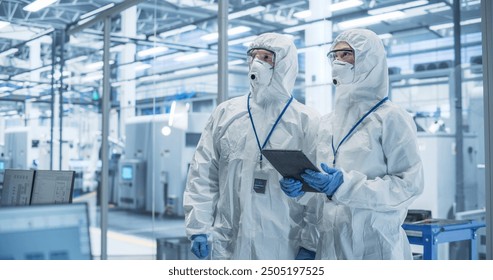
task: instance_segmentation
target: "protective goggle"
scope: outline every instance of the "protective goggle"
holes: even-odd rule
[[[275,62],[275,53],[269,50],[265,49],[257,48],[253,48],[255,49],[250,49],[247,53],[248,63],[251,64],[255,58],[268,63],[273,66],[274,66]]]
[[[354,55],[354,50],[350,49],[337,49],[329,52],[327,55],[330,61],[334,61],[336,59],[343,60],[341,61],[346,61],[349,57],[353,57]]]

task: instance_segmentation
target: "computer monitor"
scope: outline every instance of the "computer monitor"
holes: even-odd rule
[[[42,204],[50,204],[71,203],[72,201],[75,173],[74,171],[63,171],[41,170],[37,170],[34,177],[34,181],[31,199],[31,205]]]
[[[4,162],[1,158],[0,161],[0,171],[3,171],[5,168],[5,160]]]
[[[132,180],[133,178],[133,166],[123,165],[121,171],[121,176],[123,180]]]
[[[7,207],[0,208],[0,259],[7,260],[88,260],[92,259],[89,228],[88,212],[86,203],[34,205],[27,206]]]
[[[33,185],[34,175],[34,170],[24,170],[6,169],[4,175],[3,187],[2,192],[0,204],[2,206],[12,206],[29,205],[31,200],[31,194]]]

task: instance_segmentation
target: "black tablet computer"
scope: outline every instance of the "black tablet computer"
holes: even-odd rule
[[[301,181],[303,184],[302,190],[306,192],[319,192],[312,188],[306,183],[304,181],[300,175],[307,169],[309,169],[320,172],[320,171],[307,157],[301,150],[291,150],[269,149],[262,150],[262,154],[283,177],[289,177],[294,178]]]

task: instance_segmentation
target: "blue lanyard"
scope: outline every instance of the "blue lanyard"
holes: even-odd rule
[[[293,100],[293,96],[291,96],[289,100],[280,114],[277,119],[270,131],[263,145],[261,145],[258,136],[254,123],[250,108],[250,102],[249,102],[251,93],[249,94],[247,98],[247,108],[251,122],[258,146],[260,151],[265,147],[273,132],[275,128],[278,124],[287,109],[292,101]],[[262,155],[260,152],[260,161],[262,161]]]
[[[353,132],[359,124],[361,124],[364,119],[370,114],[374,111],[385,102],[388,100],[388,97],[386,97],[380,101],[363,116],[350,130],[344,137],[340,142],[337,147],[337,149],[334,148],[334,144],[333,140],[334,138],[332,135],[332,150],[334,155],[333,166],[335,166],[337,153],[340,147],[347,139]]]

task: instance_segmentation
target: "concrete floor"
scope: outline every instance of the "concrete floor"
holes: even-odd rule
[[[145,212],[138,212],[114,207],[110,207],[108,211],[108,218],[107,251],[108,259],[156,259],[157,250],[157,240],[175,239],[176,238],[183,239],[185,236],[184,217],[165,217]],[[89,214],[91,227],[90,231],[91,235],[91,246],[94,259],[100,259],[101,245],[100,218],[98,207],[96,205],[96,195],[93,193],[78,198],[73,202],[86,202],[89,206]]]

